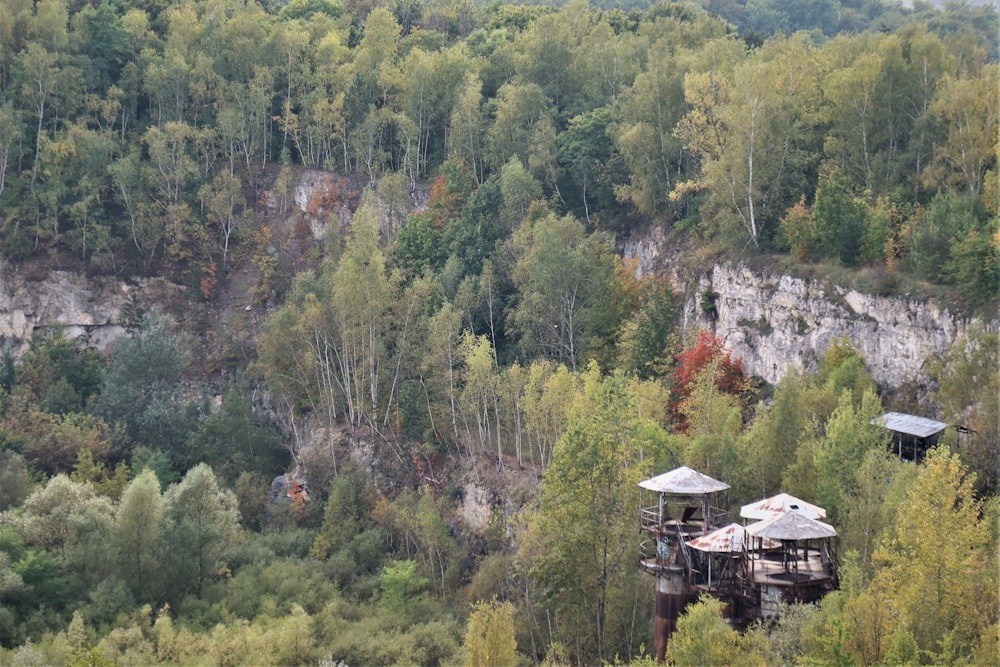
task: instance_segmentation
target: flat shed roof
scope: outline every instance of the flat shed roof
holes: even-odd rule
[[[872,423],[882,426],[892,431],[903,433],[921,438],[926,438],[941,432],[948,428],[946,423],[923,417],[895,412],[890,412],[873,420]]]

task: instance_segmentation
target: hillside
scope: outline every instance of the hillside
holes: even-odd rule
[[[741,505],[783,490],[823,507],[840,540],[841,588],[816,605],[784,610],[781,622],[736,634],[708,603],[692,606],[667,650],[673,664],[883,662],[987,664],[997,645],[996,515],[1000,464],[998,125],[997,14],[992,6],[830,2],[514,4],[216,0],[10,0],[0,4],[0,495],[0,664],[476,664],[500,654],[511,664],[648,664],[653,624],[652,580],[638,569],[638,480],[682,465],[729,483],[732,521]],[[918,463],[897,459],[873,419],[892,409],[946,420],[943,446]]]

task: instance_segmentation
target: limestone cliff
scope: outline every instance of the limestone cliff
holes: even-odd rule
[[[16,356],[28,349],[32,334],[36,329],[56,325],[62,326],[70,339],[86,339],[89,344],[102,350],[125,331],[122,325],[122,313],[131,292],[135,292],[142,303],[155,303],[181,289],[161,279],[148,279],[124,280],[110,276],[97,276],[89,277],[82,273],[66,270],[30,270],[21,265],[0,260],[0,345],[9,347]]]
[[[719,264],[688,286],[683,318],[684,329],[703,328],[712,331],[743,361],[745,371],[776,384],[791,365],[813,371],[818,359],[834,339],[846,337],[865,359],[876,382],[882,387],[891,388],[910,382],[924,383],[926,361],[941,354],[967,329],[969,322],[934,303],[870,295],[844,288],[827,286],[815,281],[776,275],[765,275],[741,265]]]

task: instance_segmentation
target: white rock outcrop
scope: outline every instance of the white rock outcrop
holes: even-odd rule
[[[683,319],[684,330],[700,328],[712,331],[743,361],[745,372],[758,376],[771,383],[778,383],[791,366],[814,371],[818,360],[834,339],[846,338],[865,359],[876,382],[882,387],[898,387],[908,382],[923,382],[926,377],[925,361],[941,354],[967,329],[969,322],[932,303],[871,295],[838,287],[826,287],[819,282],[778,275],[764,275],[743,265],[719,264],[699,279],[696,287],[688,290]],[[715,301],[714,313],[707,312],[702,302],[705,294]]]
[[[155,302],[154,294],[162,297],[165,289],[180,289],[160,279],[141,279],[126,281],[110,276],[87,276],[79,272],[60,270],[49,270],[39,276],[30,274],[18,266],[5,261],[0,261],[0,346],[8,346],[15,355],[20,355],[29,348],[32,335],[36,329],[55,325],[62,326],[67,337],[73,339],[86,339],[88,345],[104,351],[115,338],[124,333],[122,313],[131,291],[137,291],[142,303],[150,304]]]

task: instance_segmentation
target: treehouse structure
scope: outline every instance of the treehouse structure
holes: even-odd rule
[[[654,656],[663,662],[667,642],[685,605],[704,593],[722,600],[727,621],[739,628],[755,620],[777,618],[782,604],[815,602],[837,587],[836,558],[836,531],[824,521],[826,510],[784,493],[741,507],[741,517],[755,521],[747,525],[728,523],[728,485],[683,466],[640,483],[640,529],[647,538],[640,546],[640,568],[656,576]]]
[[[639,483],[640,491],[640,529],[646,537],[640,547],[640,567],[656,577],[655,610],[654,655],[659,662],[664,660],[667,639],[676,628],[676,622],[684,607],[700,593],[694,586],[701,577],[704,560],[688,546],[688,541],[702,536],[727,523],[729,510],[728,485],[686,467],[681,467]]]
[[[948,427],[946,423],[923,417],[895,412],[890,412],[873,420],[872,423],[883,427],[892,432],[892,449],[901,459],[917,462],[923,459],[929,449],[937,445],[942,435]]]
[[[777,618],[782,604],[817,602],[826,594],[837,588],[835,540],[838,534],[831,526],[794,510],[748,525],[746,530],[750,540],[746,554],[756,605],[754,618]]]

